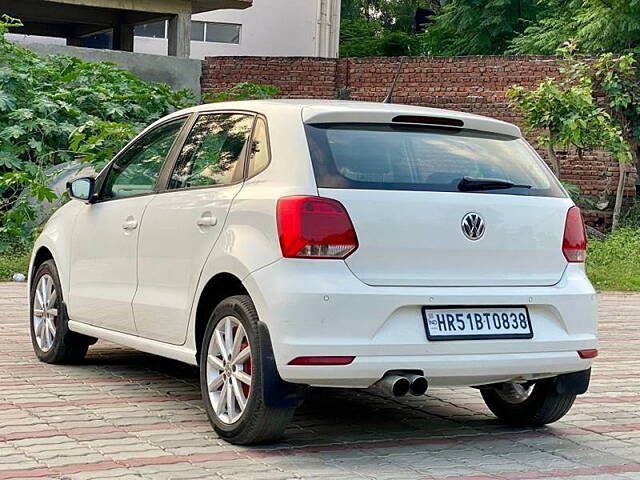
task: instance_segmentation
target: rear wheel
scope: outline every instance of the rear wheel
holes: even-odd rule
[[[265,402],[264,385],[271,381],[264,367],[264,355],[260,330],[258,326],[258,315],[250,298],[244,294],[228,298],[220,303],[211,316],[204,336],[200,358],[200,375],[202,395],[209,418],[216,432],[225,439],[234,444],[251,444],[271,442],[280,439],[294,412],[295,408],[276,408],[268,406]]]
[[[482,397],[490,410],[495,414],[498,419],[507,424],[519,426],[541,426],[558,421],[570,410],[576,398],[575,394],[560,394],[556,391],[554,379],[546,379],[534,383],[526,383],[522,384],[510,382],[504,383],[492,389],[485,389],[481,390]]]
[[[68,320],[64,306],[61,287],[56,267],[52,259],[41,263],[33,277],[30,295],[30,329],[33,347],[37,357],[43,362],[52,363],[74,363],[84,359],[89,346],[96,340],[68,330]]]

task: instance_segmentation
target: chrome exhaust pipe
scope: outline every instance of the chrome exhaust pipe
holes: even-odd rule
[[[410,390],[411,384],[408,378],[404,376],[395,374],[386,374],[383,378],[374,384],[374,387],[386,394],[397,397],[406,395]]]
[[[415,396],[420,396],[425,394],[428,388],[428,382],[426,378],[422,375],[410,374],[406,374],[406,378],[409,380],[410,384],[409,392]]]

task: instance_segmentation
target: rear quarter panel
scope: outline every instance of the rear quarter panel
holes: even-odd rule
[[[207,260],[200,276],[191,311],[189,333],[186,345],[195,348],[195,326],[196,308],[203,290],[211,278],[221,273],[231,273],[242,281],[253,272],[282,259],[278,237],[276,210],[278,198],[295,195],[318,195],[299,107],[280,107],[257,112],[266,116],[270,142],[271,162],[265,170],[245,182],[242,189],[234,199],[223,230]]]

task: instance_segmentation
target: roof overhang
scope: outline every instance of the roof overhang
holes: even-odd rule
[[[117,25],[136,25],[164,20],[178,14],[189,14],[221,9],[244,9],[252,6],[252,0],[19,0],[0,0],[0,11],[23,21],[25,27],[12,29],[13,33],[66,37],[83,37],[106,31]]]
[[[185,12],[198,13],[220,9],[245,9],[252,5],[253,0],[125,0],[41,0],[48,3],[54,3],[122,10],[172,14]]]
[[[192,0],[192,13],[200,13],[218,9],[245,9],[252,6],[253,0]]]

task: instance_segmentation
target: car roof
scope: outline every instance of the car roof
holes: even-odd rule
[[[488,117],[452,110],[407,105],[357,101],[311,99],[269,99],[265,100],[250,100],[204,104],[176,112],[162,120],[188,113],[224,110],[243,110],[261,113],[267,116],[279,112],[287,112],[296,115],[306,123],[335,123],[339,122],[390,123],[394,117],[402,115],[421,116],[459,120],[463,123],[465,128],[502,134],[521,138],[520,128],[512,124]]]

